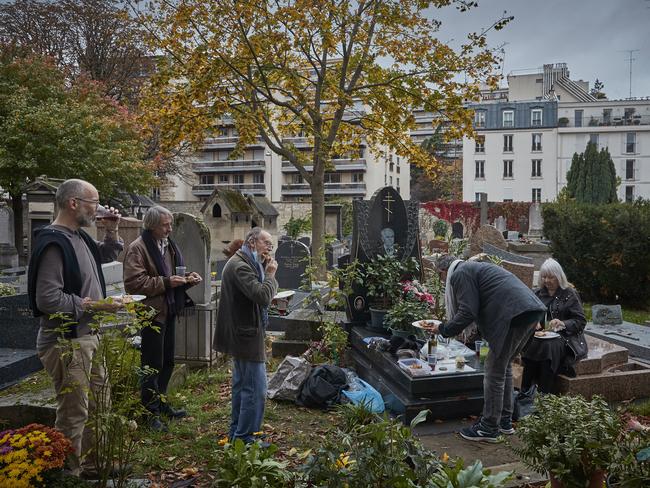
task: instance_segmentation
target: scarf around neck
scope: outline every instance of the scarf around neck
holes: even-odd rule
[[[445,286],[445,299],[446,317],[448,321],[451,320],[456,313],[456,300],[455,293],[451,284],[451,277],[454,272],[459,264],[463,262],[462,260],[458,259],[452,262],[448,269]]]

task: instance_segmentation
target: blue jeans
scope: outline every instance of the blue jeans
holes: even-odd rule
[[[484,384],[484,403],[481,421],[481,428],[492,433],[497,433],[501,420],[511,421],[513,410],[513,387],[511,362],[521,351],[533,334],[536,322],[526,326],[510,327],[502,348],[501,354],[497,356],[490,351],[485,361]]]
[[[229,440],[240,439],[247,443],[254,441],[253,433],[260,431],[264,414],[265,402],[267,387],[266,367],[264,362],[259,362],[233,359],[232,390],[232,404],[231,423],[229,435]]]

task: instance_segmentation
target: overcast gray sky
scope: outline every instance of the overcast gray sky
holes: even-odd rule
[[[431,15],[443,22],[440,33],[440,39],[461,41],[467,32],[476,31],[491,24],[504,10],[515,17],[502,31],[489,33],[488,42],[492,47],[505,43],[504,75],[514,70],[538,68],[547,63],[566,62],[572,79],[582,79],[590,82],[590,88],[596,78],[605,83],[604,91],[610,99],[627,98],[629,93],[629,66],[627,49],[639,49],[633,55],[632,96],[650,96],[650,0],[478,0],[479,6],[463,14],[452,8],[446,8],[435,12]]]

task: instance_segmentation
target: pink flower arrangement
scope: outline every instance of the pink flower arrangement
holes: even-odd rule
[[[435,300],[432,294],[430,294],[424,286],[416,280],[410,281],[403,281],[402,284],[403,298],[408,301],[416,301],[426,303],[433,308],[435,305]]]

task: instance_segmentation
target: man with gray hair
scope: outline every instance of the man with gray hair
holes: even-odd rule
[[[157,312],[153,320],[155,328],[147,327],[142,330],[141,355],[142,368],[148,370],[141,383],[141,401],[149,413],[148,424],[153,430],[167,431],[167,426],[161,421],[161,414],[173,420],[187,416],[185,410],[172,408],[164,399],[174,366],[175,338],[175,324],[176,318],[186,305],[193,305],[186,293],[187,288],[197,284],[203,280],[197,272],[185,273],[184,259],[179,248],[169,237],[172,230],[173,216],[170,211],[161,206],[153,206],[146,213],[143,220],[143,233],[129,245],[124,261],[124,281],[125,289],[128,293],[145,295],[144,304],[153,307]]]
[[[117,299],[112,303],[105,303],[106,289],[101,264],[115,259],[124,246],[118,235],[119,213],[114,209],[101,207],[104,213],[105,237],[103,242],[94,241],[82,228],[93,225],[100,205],[98,191],[91,183],[77,179],[68,179],[59,186],[56,193],[57,215],[52,224],[37,231],[28,268],[28,290],[30,306],[35,316],[41,317],[36,347],[39,358],[53,381],[56,393],[57,406],[55,427],[71,440],[75,453],[68,462],[73,474],[94,475],[94,463],[92,450],[94,435],[93,429],[86,425],[97,403],[110,401],[103,365],[95,358],[99,345],[99,334],[91,327],[95,312],[113,312],[122,306]],[[71,323],[63,329],[63,321],[49,317],[57,312],[69,315]],[[59,343],[62,334],[67,340]]]
[[[223,270],[215,336],[213,346],[215,350],[231,355],[233,359],[232,382],[232,407],[229,440],[242,439],[246,444],[256,441],[256,434],[261,428],[263,419],[267,386],[265,363],[265,335],[268,318],[268,308],[278,289],[278,284],[275,278],[277,263],[270,254],[273,248],[273,242],[270,234],[256,226],[246,236],[242,247],[228,261]]]
[[[489,343],[489,352],[485,362],[484,381],[484,403],[482,416],[475,424],[460,431],[461,437],[472,441],[495,442],[500,434],[515,434],[512,424],[513,402],[513,386],[511,362],[533,335],[535,326],[544,316],[546,307],[525,284],[510,272],[491,263],[463,261],[450,256],[441,256],[435,264],[441,279],[445,284],[445,302],[447,321],[431,331],[446,337],[454,337],[475,322],[482,335]]]

